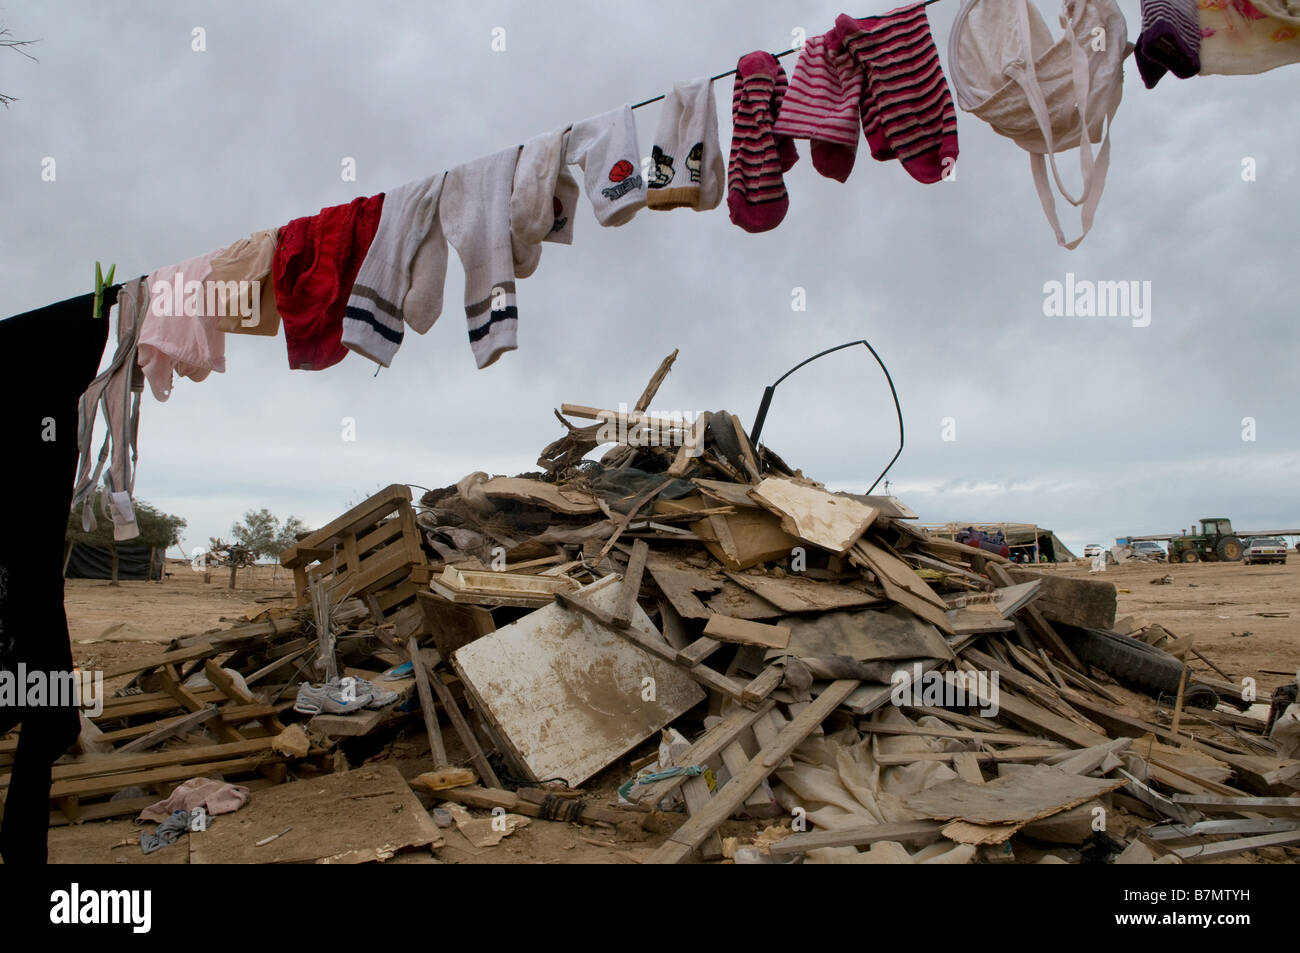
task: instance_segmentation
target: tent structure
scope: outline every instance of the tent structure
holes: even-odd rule
[[[162,551],[142,543],[127,541],[116,543],[118,557],[118,580],[160,580],[164,561]],[[68,555],[64,578],[79,579],[112,579],[112,552],[109,547],[82,543],[74,543]]]
[[[1032,524],[1008,522],[988,522],[971,521],[937,524],[915,524],[933,535],[953,540],[960,531],[970,528],[983,531],[1000,531],[1013,554],[1018,554],[1024,560],[1030,562],[1069,562],[1077,558],[1052,530]]]

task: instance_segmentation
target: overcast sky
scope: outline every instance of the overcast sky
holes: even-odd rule
[[[463,276],[452,254],[443,316],[426,336],[410,333],[389,370],[355,354],[326,372],[289,371],[282,337],[228,336],[227,371],[198,384],[180,378],[167,404],[143,397],[136,496],[189,519],[186,550],[228,529],[250,507],[321,524],[389,482],[441,487],[476,469],[504,475],[533,469],[538,451],[561,433],[551,411],[565,401],[605,407],[634,401],[662,356],[682,350],[653,407],[665,411],[731,410],[749,425],[765,385],[817,350],[865,336],[889,365],[905,414],[908,446],[890,474],[891,489],[925,520],[1031,521],[1055,529],[1073,549],[1128,533],[1172,532],[1203,516],[1229,515],[1244,530],[1298,525],[1296,224],[1300,190],[1300,65],[1253,76],[1167,79],[1148,92],[1130,59],[1113,136],[1111,171],[1094,228],[1077,251],[1059,249],[1039,205],[1025,152],[962,111],[956,181],[925,186],[862,150],[847,184],[818,176],[801,141],[784,224],[757,236],[731,225],[726,212],[643,212],[622,228],[600,228],[583,199],[572,247],[548,245],[537,273],[519,284],[519,349],[476,371],[462,318]],[[0,314],[13,314],[89,290],[95,259],[116,263],[118,277],[139,275],[360,195],[374,194],[690,79],[728,69],[747,51],[789,49],[793,29],[825,33],[842,7],[821,0],[643,4],[454,2],[171,3],[12,2],[0,2],[0,24],[35,44],[36,63],[0,49],[0,91],[18,98],[0,117],[4,278]],[[851,349],[804,369],[780,387],[763,438],[791,464],[834,488],[865,489],[892,455],[897,435],[888,389],[865,349]],[[1045,316],[1044,284],[1077,279],[1151,282],[1150,319]],[[949,29],[960,0],[944,0],[929,11],[945,70]],[[724,152],[730,140],[730,78],[716,83]],[[648,155],[659,106],[637,110],[641,149]],[[1139,32],[1138,0],[1121,0],[1132,40]],[[886,12],[888,0],[865,0],[854,16]],[[357,182],[341,181],[342,158],[356,159]],[[41,181],[43,158],[56,159],[57,181]],[[1067,233],[1077,234],[1078,214],[1061,204]],[[342,418],[356,419],[356,441],[342,440]],[[794,288],[806,289],[807,311],[792,311]],[[1244,158],[1255,159],[1256,181],[1242,181]],[[194,28],[205,30],[206,51],[191,49]],[[1244,417],[1255,418],[1255,440],[1242,440]],[[492,51],[495,27],[504,28],[505,52]],[[59,357],[57,341],[31,367]],[[1055,31],[1057,4],[1040,3]],[[1075,152],[1061,166],[1077,182]]]

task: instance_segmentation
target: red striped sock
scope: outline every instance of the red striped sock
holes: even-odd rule
[[[761,232],[777,227],[788,211],[788,195],[784,186],[783,173],[791,168],[798,157],[790,137],[774,135],[772,128],[787,87],[786,75],[774,57],[763,50],[741,57],[738,63],[733,93],[733,135],[728,174],[728,205],[732,222],[750,232]]]
[[[936,183],[949,172],[958,154],[956,111],[932,36],[924,6],[919,4],[880,16],[856,20],[843,14],[836,20],[836,31],[843,49],[857,61],[865,76],[861,106],[862,123],[873,157],[882,161],[897,157],[913,178],[925,183]]]

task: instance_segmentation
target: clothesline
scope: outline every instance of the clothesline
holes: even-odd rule
[[[634,110],[665,99],[666,94],[660,94],[654,97],[635,103],[630,107]],[[711,82],[736,74],[736,67],[710,77]],[[792,48],[772,55],[778,59],[800,51],[800,48]],[[922,0],[920,6],[928,6],[941,1],[939,0]]]

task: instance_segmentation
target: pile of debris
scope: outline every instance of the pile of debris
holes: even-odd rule
[[[563,405],[564,436],[541,452],[541,472],[512,478],[476,473],[414,501],[407,486],[393,485],[298,542],[281,560],[294,574],[298,608],[226,631],[183,640],[135,667],[140,695],[114,698],[97,720],[112,754],[56,767],[55,799],[64,810],[131,785],[165,785],[196,775],[326,771],[338,741],[419,717],[435,770],[416,779],[467,833],[477,823],[465,808],[594,825],[631,825],[664,837],[647,860],[948,863],[1096,858],[1137,862],[1213,859],[1260,847],[1300,844],[1300,764],[1269,735],[1274,723],[1298,723],[1289,707],[1255,718],[1238,682],[1165,630],[1117,620],[1113,584],[1017,569],[995,551],[930,536],[910,523],[916,516],[893,497],[831,493],[749,439],[736,417],[721,411],[686,420],[647,412],[674,351],[629,411]],[[355,678],[374,684],[400,696],[377,710],[315,715],[302,726],[282,724],[298,681]],[[202,724],[217,737],[141,753]],[[114,801],[81,808],[81,817],[111,816]],[[598,445],[616,443],[598,462],[585,459]]]

